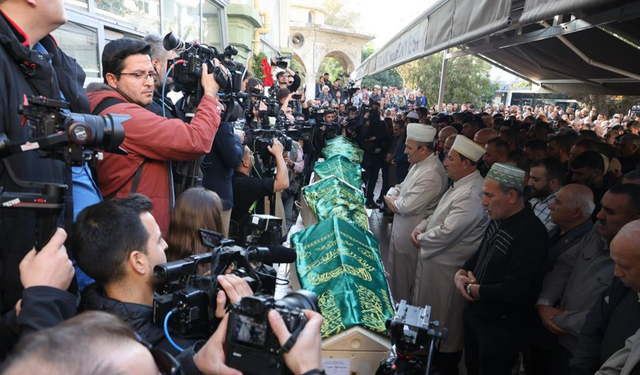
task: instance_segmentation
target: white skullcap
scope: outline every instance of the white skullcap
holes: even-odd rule
[[[420,142],[433,142],[437,132],[435,128],[430,125],[427,125],[415,123],[412,123],[407,126],[407,139],[411,139]]]
[[[476,162],[484,155],[485,151],[482,147],[462,134],[456,137],[451,150],[454,150],[463,156],[475,162]]]
[[[408,118],[415,119],[419,119],[419,115],[414,111],[412,111],[408,113],[406,117]]]

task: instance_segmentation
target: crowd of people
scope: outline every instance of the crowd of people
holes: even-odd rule
[[[417,306],[431,305],[431,318],[449,329],[447,340],[442,342],[433,366],[438,374],[457,374],[463,351],[468,374],[511,374],[519,362],[528,374],[631,374],[637,363],[632,351],[639,345],[636,332],[640,327],[637,270],[640,266],[640,243],[636,242],[640,224],[640,124],[633,115],[615,114],[610,118],[591,109],[563,108],[548,105],[528,106],[494,105],[476,108],[473,104],[443,104],[438,112],[435,107],[382,110],[384,99],[380,99],[380,116],[388,123],[376,137],[387,142],[377,159],[365,146],[364,168],[376,175],[367,180],[367,207],[378,208],[373,199],[378,170],[382,170],[383,185],[377,202],[392,221],[387,268],[392,295],[395,301],[405,300]],[[395,158],[401,149],[406,167]],[[394,93],[393,87],[382,93]]]
[[[31,145],[32,128],[17,111],[27,95],[67,101],[71,112],[98,115],[128,115],[120,154],[105,153],[95,167],[83,162],[69,165],[64,157],[44,159],[32,148],[10,147],[0,167],[0,185],[9,192],[34,193],[38,187],[15,180],[68,186],[58,231],[36,253],[35,212],[11,208],[0,209],[0,313],[0,353],[6,374],[46,371],[54,373],[174,373],[239,374],[224,364],[228,315],[225,307],[253,294],[247,281],[233,274],[219,276],[215,315],[217,326],[211,337],[169,337],[153,320],[153,303],[157,285],[154,266],[207,251],[196,234],[200,228],[222,233],[242,244],[251,232],[251,213],[282,212],[284,233],[295,223],[302,187],[310,183],[313,167],[327,141],[342,135],[363,149],[364,191],[367,209],[381,209],[393,222],[386,266],[393,299],[419,306],[432,305],[432,317],[450,330],[435,356],[434,369],[438,374],[457,374],[464,349],[468,374],[510,374],[520,359],[527,374],[634,374],[640,345],[640,241],[640,123],[632,115],[614,114],[611,118],[592,109],[563,108],[549,105],[517,106],[446,103],[429,106],[424,91],[407,88],[354,86],[347,76],[332,78],[325,73],[316,84],[316,98],[305,100],[299,74],[287,68],[278,72],[268,93],[262,80],[247,74],[243,83],[245,116],[236,122],[223,121],[227,110],[218,96],[219,86],[205,64],[200,79],[202,94],[193,117],[183,114],[181,105],[164,95],[165,75],[176,52],[164,50],[161,37],[149,34],[144,40],[116,39],[106,44],[102,55],[103,81],[83,87],[85,76],[81,67],[61,50],[48,34],[67,21],[62,1],[0,0],[0,106],[3,116],[1,132],[15,145]],[[292,334],[278,313],[270,312],[267,321],[282,347],[285,365],[295,374],[320,374],[320,313],[305,310],[306,326]],[[374,194],[380,174],[383,180],[378,197]],[[268,117],[276,117],[275,129]]]

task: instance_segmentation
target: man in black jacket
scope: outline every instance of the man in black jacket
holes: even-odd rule
[[[126,198],[110,200],[88,207],[80,213],[74,231],[75,253],[79,266],[98,283],[89,287],[83,293],[83,306],[85,310],[95,310],[106,311],[119,316],[133,327],[136,332],[152,345],[162,348],[172,353],[176,353],[176,349],[169,343],[162,329],[153,324],[153,303],[156,281],[153,272],[155,266],[166,262],[165,252],[167,245],[163,239],[157,223],[151,214],[152,204],[148,197],[140,195],[133,195]],[[237,302],[242,296],[251,295],[252,291],[246,282],[233,275],[221,276],[218,280],[232,303]],[[216,315],[221,318],[224,314],[225,294],[221,292],[216,299]],[[185,348],[194,344],[195,340],[176,337],[174,339],[180,347]]]
[[[524,204],[523,194],[524,170],[495,162],[487,176],[483,186],[483,203],[491,220],[478,250],[455,275],[454,280],[459,293],[468,301],[464,313],[465,358],[468,374],[473,375],[506,375],[511,373],[517,359],[519,350],[523,348],[532,321],[535,316],[535,304],[540,288],[548,244],[547,230],[530,208]]]
[[[25,97],[36,95],[69,102],[71,112],[89,113],[89,102],[83,90],[85,75],[75,60],[63,53],[49,34],[67,21],[63,0],[44,1],[2,0],[0,4],[0,133],[4,133],[14,143],[23,144],[30,139],[30,125],[24,123],[23,117],[17,112]],[[9,311],[21,297],[22,289],[17,265],[34,245],[36,221],[34,213],[27,210],[0,209],[0,314]],[[62,161],[40,158],[36,150],[10,156],[6,159],[20,180],[50,183],[69,184],[71,177]],[[37,192],[38,189],[20,187],[10,179],[4,164],[0,164],[0,185],[8,192]],[[63,216],[68,220],[60,220],[59,224],[72,222],[73,202],[71,191],[67,190],[66,203]],[[95,186],[91,184],[84,168],[79,167],[86,178],[87,193],[92,190],[93,197],[99,200]]]
[[[385,157],[389,149],[391,137],[387,129],[385,122],[380,118],[379,111],[379,106],[372,104],[371,110],[365,114],[365,124],[363,134],[364,141],[362,147],[364,151],[363,166],[366,172],[366,208],[378,208],[378,206],[374,201],[374,192],[379,172],[383,165]]]

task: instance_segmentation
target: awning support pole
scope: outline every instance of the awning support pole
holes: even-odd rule
[[[448,50],[447,48],[443,53],[443,60],[441,73],[439,90],[437,102],[437,112],[441,112],[441,104],[443,103],[444,99],[444,92],[445,88],[448,62],[447,58]]]

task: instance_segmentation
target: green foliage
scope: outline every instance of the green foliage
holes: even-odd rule
[[[304,69],[300,63],[293,59],[290,59],[288,60],[289,64],[289,68],[295,72],[299,72],[300,75],[304,75],[305,73]]]
[[[627,95],[623,96],[616,96],[601,94],[587,94],[585,95],[569,95],[573,99],[579,101],[581,108],[595,109],[599,114],[603,114],[609,118],[616,113],[622,113],[626,114],[632,106],[636,105],[640,100],[640,96],[631,96]]]
[[[477,105],[491,103],[499,86],[496,82],[492,82],[489,76],[490,64],[473,56],[465,55],[448,61],[448,68],[444,98],[445,103],[459,102],[457,103],[471,102]],[[438,94],[442,65],[443,51],[403,65],[397,68],[406,85],[414,89],[422,89],[427,97],[430,103],[436,103]]]
[[[324,8],[327,13],[325,20],[325,24],[333,26],[341,27],[351,29],[355,29],[361,15],[358,12],[348,11],[343,8],[344,1],[340,0],[325,0],[324,4]]]
[[[378,85],[382,87],[383,86],[402,88],[403,86],[403,80],[399,73],[395,69],[391,69],[373,75],[365,77],[362,81],[360,86],[369,88],[371,90],[373,86]]]
[[[265,54],[261,52],[253,56],[252,61],[253,59],[251,66],[251,71],[255,77],[260,79],[264,79],[265,75],[262,70],[262,65],[261,63],[262,59],[268,59],[266,55]]]
[[[403,79],[395,68],[372,75],[365,77],[362,81],[360,87],[366,87],[370,89],[375,85],[396,87],[401,88],[403,85]],[[371,55],[375,52],[373,45],[369,42],[363,46],[361,57],[361,61],[364,61]]]
[[[523,80],[518,80],[517,83],[516,83],[512,85],[512,89],[531,89],[532,85],[531,82],[530,82]]]
[[[321,63],[319,67],[318,74],[318,78],[326,72],[330,74],[331,84],[337,77],[344,72],[344,69],[338,60],[334,58],[330,57],[325,57]]]

